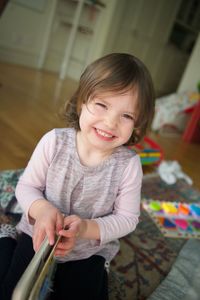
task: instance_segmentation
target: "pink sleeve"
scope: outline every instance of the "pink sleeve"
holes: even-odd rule
[[[15,193],[18,201],[23,210],[28,218],[28,211],[30,207],[33,202],[39,199],[44,199],[43,190],[44,192],[46,179],[47,170],[52,160],[54,152],[55,144],[55,130],[52,130],[44,135],[37,145],[28,163],[28,164],[19,180],[18,184],[17,184]]]
[[[131,160],[124,172],[119,190],[119,192],[115,202],[113,214],[108,216],[96,219],[95,220],[98,224],[100,228],[101,240],[101,244],[106,243],[114,239],[122,237],[133,231],[138,223],[139,219],[140,211],[141,189],[142,179],[143,174],[140,159],[138,155],[135,155]]]

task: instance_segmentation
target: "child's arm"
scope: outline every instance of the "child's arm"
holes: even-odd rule
[[[46,178],[48,169],[54,155],[54,151],[56,142],[55,131],[53,130],[43,136],[37,145],[30,159],[28,164],[19,180],[15,191],[16,197],[26,216],[28,221],[30,221],[28,214],[30,206],[37,200],[44,199],[44,192],[46,184]]]
[[[53,244],[55,231],[59,231],[62,227],[63,223],[63,216],[59,212],[57,208],[50,204],[44,197],[44,192],[46,184],[46,177],[49,166],[53,158],[56,140],[55,133],[54,129],[43,136],[37,145],[26,168],[24,172],[20,178],[15,191],[17,199],[23,210],[28,222],[34,226],[33,240],[34,248],[37,251],[40,245],[46,234],[48,236],[50,244]],[[41,222],[41,226],[37,225]]]
[[[100,243],[103,244],[126,235],[133,231],[136,227],[139,221],[140,212],[141,190],[143,173],[139,156],[136,155],[131,159],[129,164],[125,170],[118,190],[118,194],[116,199],[114,205],[113,213],[104,217],[100,217],[94,220],[99,224],[101,238],[100,239]]]

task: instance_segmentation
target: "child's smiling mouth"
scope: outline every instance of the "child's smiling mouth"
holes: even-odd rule
[[[112,134],[100,129],[96,128],[93,129],[95,129],[95,133],[96,133],[98,137],[102,138],[103,140],[110,141],[114,139],[115,138],[117,137],[113,135]]]

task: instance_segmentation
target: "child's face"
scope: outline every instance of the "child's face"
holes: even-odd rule
[[[88,144],[90,146],[97,148],[99,150],[111,152],[113,151],[113,149],[124,144],[128,141],[132,134],[137,116],[137,90],[133,91],[129,91],[122,95],[118,94],[105,94],[98,96],[96,96],[86,104],[83,103],[79,121],[80,125],[80,134]]]

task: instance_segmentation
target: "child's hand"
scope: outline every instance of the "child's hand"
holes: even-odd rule
[[[51,245],[53,245],[55,241],[55,234],[59,232],[63,227],[64,222],[64,218],[60,211],[55,207],[52,205],[47,201],[45,203],[43,200],[43,203],[39,203],[40,206],[40,210],[38,206],[37,208],[37,213],[35,217],[34,231],[33,234],[33,247],[35,251],[38,251],[46,235],[48,238],[50,246]]]
[[[80,234],[82,231],[83,230],[84,222],[81,218],[75,215],[71,215],[64,218],[64,228],[68,228],[67,229],[63,229],[59,231],[59,236],[60,234],[62,236],[61,240],[56,248],[55,255],[58,256],[63,256],[67,255],[70,251],[72,251],[75,245],[76,239],[76,238],[80,236]]]
[[[71,237],[64,237],[64,234],[62,234],[62,237],[58,244],[54,253],[55,256],[65,256],[70,252],[72,251],[75,245],[76,240],[76,236],[73,234],[68,234],[66,235],[71,235]],[[62,230],[62,232],[65,231],[65,232],[68,230]]]

